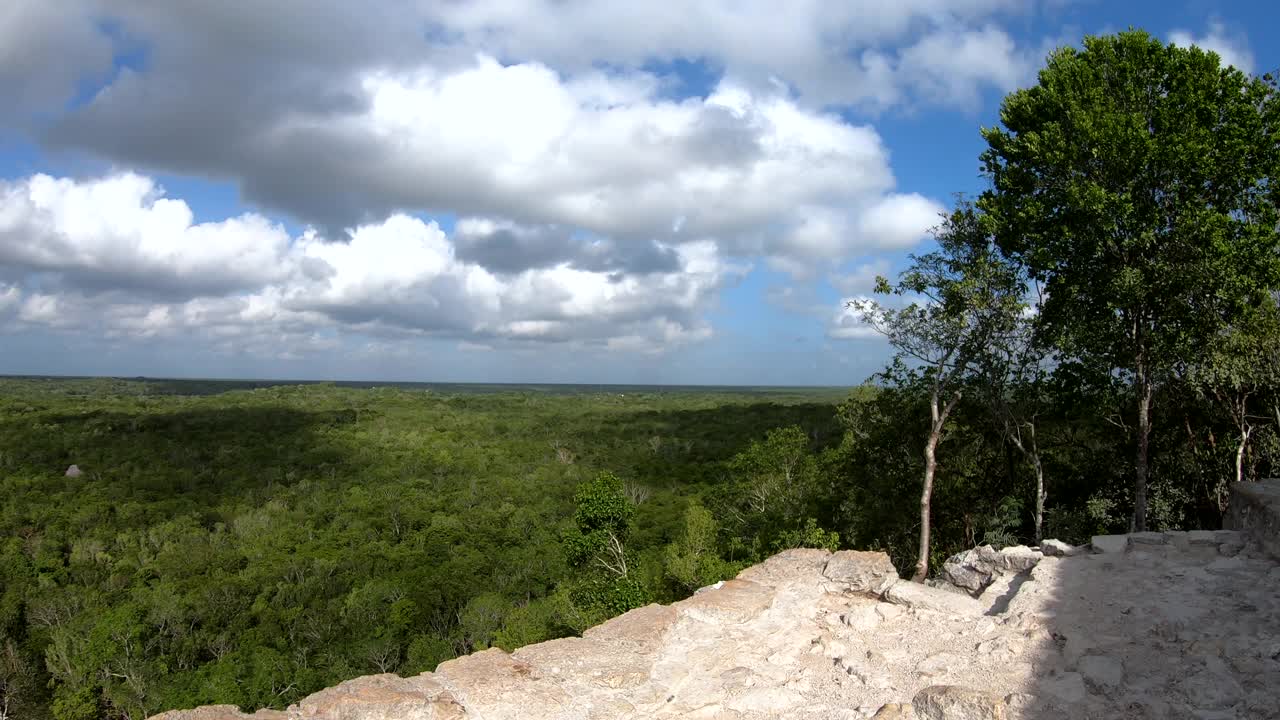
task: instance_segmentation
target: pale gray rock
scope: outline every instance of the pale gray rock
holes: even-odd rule
[[[725,704],[729,709],[741,712],[768,713],[784,713],[806,702],[804,695],[794,690],[786,688],[758,688],[731,699]]]
[[[1128,536],[1130,544],[1135,545],[1144,545],[1157,546],[1166,544],[1167,540],[1165,534],[1161,532],[1148,531],[1144,532],[1131,533]]]
[[[1043,556],[1042,551],[1025,546],[1020,545],[1003,548],[1000,552],[1000,569],[1006,572],[1024,572],[1036,566]]]
[[[886,703],[877,710],[873,716],[871,716],[871,720],[917,720],[917,716],[911,704],[903,703]]]
[[[777,586],[782,584],[806,581],[821,582],[822,574],[832,556],[830,551],[820,549],[798,548],[786,550],[767,559],[763,562],[745,569],[738,574],[737,579],[746,580],[760,584]]]
[[[1215,531],[1195,530],[1186,532],[1187,539],[1190,545],[1217,546],[1221,541],[1217,539]]]
[[[1042,553],[984,551],[973,555],[989,561],[994,579],[981,599],[908,582],[893,582],[877,601],[874,588],[889,581],[887,559],[876,554],[842,555],[820,550],[790,550],[674,605],[640,607],[573,637],[529,645],[510,654],[492,649],[443,663],[433,672],[409,679],[388,675],[359,678],[303,699],[285,711],[263,710],[251,715],[225,705],[165,713],[164,720],[361,720],[477,718],[488,720],[636,720],[654,718],[852,720],[902,718],[1007,717],[1011,720],[1097,718],[1280,718],[1280,560],[1254,551],[1255,539],[1233,558],[1218,554],[1234,537],[1210,532],[1164,535],[1162,546],[1116,535],[1112,553],[1051,556],[1020,572],[1012,568]]]
[[[908,607],[961,616],[981,616],[985,609],[977,600],[963,595],[933,588],[909,581],[900,581],[889,588],[883,597],[889,602]]]
[[[1079,660],[1077,669],[1087,685],[1096,689],[1101,692],[1109,692],[1114,690],[1122,684],[1123,678],[1123,668],[1121,663],[1114,658],[1097,655],[1087,655]]]
[[[922,690],[913,697],[912,705],[917,717],[923,720],[1005,720],[1007,716],[1004,699],[1001,695],[964,687],[945,685],[933,685]]]
[[[1084,549],[1056,539],[1050,539],[1040,542],[1040,550],[1044,556],[1065,557],[1072,556],[1083,553]]]
[[[1220,544],[1224,543],[1245,544],[1248,539],[1244,532],[1234,530],[1218,530],[1212,531],[1215,542]]]
[[[1098,535],[1091,538],[1091,546],[1094,553],[1110,554],[1123,553],[1128,548],[1129,542],[1129,536],[1125,535]]]
[[[1239,554],[1245,547],[1244,543],[1231,542],[1219,544],[1218,548],[1219,554],[1226,557],[1233,557]]]
[[[402,678],[393,674],[359,677],[311,695],[287,710],[289,720],[326,720],[340,718],[367,720],[449,720],[465,718],[467,714],[451,693],[441,684],[428,675],[411,678]]]
[[[951,585],[962,589],[975,596],[980,594],[997,577],[1003,574],[1025,572],[1035,566],[1043,556],[1041,552],[1025,546],[1014,546],[998,551],[988,544],[952,556],[945,561],[939,575],[939,579]]]
[[[899,579],[897,571],[887,555],[882,552],[839,551],[832,554],[821,572],[835,587],[846,593],[880,596]]]
[[[1184,693],[1193,707],[1204,710],[1222,710],[1232,707],[1245,698],[1245,691],[1241,684],[1218,657],[1207,658],[1204,668],[1190,674],[1178,685],[1178,689]]]
[[[928,657],[916,665],[916,672],[922,675],[933,677],[945,675],[953,668],[957,668],[967,661],[965,657],[949,652],[941,652]]]
[[[718,587],[691,597],[674,605],[681,614],[709,622],[717,621],[743,623],[755,618],[773,603],[775,595],[775,588],[747,580],[734,579],[725,582]]]
[[[83,471],[75,464],[73,464],[68,467],[64,473],[65,477],[76,478],[83,476]]]

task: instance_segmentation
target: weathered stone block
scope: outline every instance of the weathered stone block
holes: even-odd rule
[[[359,718],[363,720],[440,720],[466,718],[466,713],[455,697],[429,674],[411,678],[402,678],[393,674],[362,677],[347,681],[309,696],[288,709],[287,714],[290,720],[326,720],[330,718]]]
[[[1243,531],[1265,551],[1275,557],[1280,559],[1280,479],[1269,479],[1258,482],[1240,482],[1232,484],[1226,523],[1229,529]]]
[[[1084,552],[1083,548],[1071,545],[1062,541],[1055,539],[1049,539],[1041,542],[1040,549],[1044,556],[1073,556]]]
[[[1091,544],[1094,553],[1104,553],[1108,554],[1125,552],[1129,544],[1129,535],[1099,535],[1092,537]]]
[[[917,717],[923,720],[1004,720],[1007,716],[1003,697],[992,693],[957,686],[935,685],[923,689],[913,698],[912,705]]]
[[[979,601],[965,595],[933,588],[914,582],[900,581],[887,590],[883,598],[889,602],[914,608],[963,616],[979,616],[984,614],[986,608]]]
[[[880,552],[840,551],[831,555],[823,569],[823,574],[835,588],[843,592],[879,596],[898,580],[898,574],[887,554]]]
[[[693,596],[672,606],[682,615],[705,621],[736,622],[746,622],[756,617],[773,603],[776,593],[776,588],[745,580],[735,579],[724,582],[720,587]]]
[[[1129,541],[1131,545],[1143,545],[1156,546],[1166,544],[1167,540],[1165,533],[1148,531],[1149,532],[1142,532],[1132,533],[1128,535]]]

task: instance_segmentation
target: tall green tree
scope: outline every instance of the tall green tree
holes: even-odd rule
[[[981,162],[993,185],[978,204],[993,219],[999,246],[1046,285],[1040,326],[1066,355],[1099,364],[1102,377],[1120,373],[1133,385],[1136,416],[1132,527],[1145,530],[1152,406],[1156,388],[1187,364],[1278,280],[1275,178],[1280,167],[1274,86],[1222,65],[1215,53],[1167,45],[1139,30],[1085,39],[1081,49],[1067,47],[1052,53],[1035,86],[1009,94],[1001,105],[1001,126],[982,130],[988,145]]]
[[[877,280],[877,292],[916,299],[904,308],[892,308],[870,300],[854,307],[870,325],[887,338],[897,354],[884,376],[890,383],[921,388],[928,395],[929,421],[923,449],[924,462],[920,503],[919,550],[913,578],[920,582],[928,575],[933,487],[937,469],[937,449],[943,439],[949,417],[963,396],[966,379],[995,337],[1010,331],[1021,310],[1023,290],[1017,270],[1002,259],[992,242],[986,218],[971,204],[962,200],[956,210],[946,217],[934,234],[939,250],[912,258],[912,264],[892,287],[884,277]]]
[[[1035,337],[1035,315],[1030,312],[1017,312],[1009,320],[1008,331],[993,336],[975,365],[974,382],[1000,436],[1019,452],[1034,477],[1033,539],[1038,543],[1042,538],[1047,492],[1042,429],[1043,417],[1050,409],[1051,352]],[[1038,291],[1028,301],[1027,309],[1037,312],[1043,296]]]
[[[1268,297],[1262,306],[1226,331],[1208,351],[1206,357],[1190,374],[1192,385],[1199,394],[1211,400],[1229,419],[1237,435],[1234,451],[1234,480],[1238,482],[1246,478],[1246,455],[1257,430],[1271,423],[1280,427],[1280,406],[1276,394],[1280,387],[1280,309],[1273,298]],[[1226,510],[1227,484],[1222,482],[1217,484],[1216,495],[1220,510]]]

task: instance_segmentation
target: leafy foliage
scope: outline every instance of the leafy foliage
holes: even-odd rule
[[[683,519],[691,503],[710,505],[736,454],[777,426],[798,425],[806,453],[839,441],[834,391],[736,391],[732,393],[468,392],[318,385],[234,388],[206,382],[0,380],[0,609],[0,697],[15,718],[120,718],[209,703],[275,708],[345,679],[374,672],[420,673],[458,654],[496,645],[509,648],[574,633],[640,603],[675,600],[694,589],[686,570],[666,567],[671,544],[693,549],[698,583],[713,583],[741,567],[721,560],[731,543],[725,532],[701,536]],[[627,575],[621,579],[596,562],[611,535],[623,543]],[[79,478],[62,475],[72,462],[85,471]],[[747,538],[764,553],[768,541]]]
[[[1220,64],[1217,55],[1164,43],[1140,30],[1084,39],[1084,49],[1062,48],[1051,55],[1037,85],[1009,94],[1001,108],[1001,127],[983,130],[988,146],[981,159],[993,185],[978,204],[989,215],[1001,249],[1044,283],[1046,295],[1038,328],[1062,351],[1065,360],[1090,365],[1098,378],[1120,372],[1136,390],[1134,528],[1144,530],[1151,411],[1156,389],[1175,380],[1227,327],[1245,315],[1280,278],[1276,228],[1280,218],[1273,179],[1280,175],[1280,133],[1273,85]]]

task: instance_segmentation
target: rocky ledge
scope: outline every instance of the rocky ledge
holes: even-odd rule
[[[1088,548],[1047,541],[1040,548],[976,549],[950,559],[944,569],[945,587],[902,582],[885,554],[868,552],[789,550],[674,605],[641,607],[574,637],[532,645],[509,654],[495,649],[442,663],[435,671],[406,679],[388,674],[358,678],[317,693],[282,711],[262,710],[249,716],[227,705],[164,713],[155,720],[338,720],[694,718],[1280,718],[1280,561],[1269,553],[1275,538],[1257,538],[1246,530],[1098,536]]]

